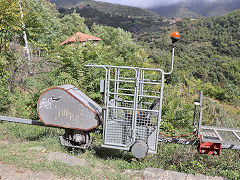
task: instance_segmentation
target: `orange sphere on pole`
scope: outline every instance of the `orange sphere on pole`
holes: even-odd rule
[[[171,34],[171,38],[173,43],[177,42],[180,38],[180,33],[178,32],[174,32]]]
[[[180,33],[178,32],[174,32],[171,34],[171,38],[172,37],[179,39],[180,39]]]

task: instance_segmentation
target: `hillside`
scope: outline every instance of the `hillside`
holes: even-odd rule
[[[67,0],[69,1],[63,0],[51,0],[52,3],[55,3],[57,8],[63,8],[82,7],[88,7],[90,6],[100,12],[109,15],[114,15],[121,16],[126,17],[124,16],[137,17],[159,17],[159,15],[158,14],[148,10],[141,9],[141,8],[126,6],[122,5],[114,4],[103,2],[99,2],[92,0]]]
[[[76,3],[75,1],[60,1],[56,0],[52,3],[56,3],[57,10],[62,14],[70,14],[74,12],[78,13],[85,18],[85,22],[89,28],[95,23],[99,24],[113,27],[117,28],[119,27],[134,34],[142,32],[142,33],[150,31],[155,31],[160,27],[165,25],[169,22],[162,22],[163,18],[157,14],[153,12],[139,8],[133,7],[114,4],[102,2],[98,2],[91,0],[81,0]],[[65,3],[73,4],[68,6]]]
[[[165,42],[167,41],[169,30],[173,29],[177,30],[181,33],[182,37],[179,47],[181,50],[181,54],[177,64],[180,68],[175,71],[176,72],[175,77],[172,77],[172,81],[179,82],[183,75],[189,79],[193,77],[197,79],[200,79],[204,82],[209,82],[213,84],[214,89],[211,93],[217,98],[224,99],[232,103],[237,103],[240,99],[240,78],[239,74],[240,70],[239,57],[240,53],[239,48],[239,33],[238,28],[240,25],[240,10],[236,10],[223,16],[208,18],[201,18],[193,20],[186,18],[166,28],[163,27],[161,34],[154,32],[149,33],[144,36],[139,36],[139,39],[142,45],[151,51],[152,57],[157,64],[163,63],[161,59],[164,51],[168,46]]]
[[[240,8],[240,1],[238,0],[230,0],[232,1],[224,0],[220,0],[211,2],[199,0],[187,0],[189,1],[180,2],[172,5],[155,7],[148,9],[150,10],[157,13],[162,16],[164,16],[168,18],[183,17],[191,16],[193,17],[204,16],[211,17],[216,16],[220,16],[237,9]]]
[[[103,12],[99,10],[95,7],[90,5],[86,6],[79,6],[75,8],[59,8],[58,10],[62,15],[70,14],[74,12],[78,13],[83,17],[85,18],[85,22],[88,26],[90,28],[94,23],[113,27],[117,28],[119,27],[127,31],[134,33],[134,34],[142,32],[154,31],[154,29],[167,24],[169,22],[163,22],[163,19],[157,16],[131,16],[127,14],[124,13],[124,16],[117,14],[119,13],[113,14],[111,14]]]
[[[78,6],[85,6],[89,5],[93,8],[103,13],[114,15],[124,16],[139,17],[143,17],[145,16],[156,17],[158,13],[160,16],[168,18],[187,17],[189,16],[194,17],[204,16],[209,17],[220,16],[237,9],[240,8],[240,4],[239,0],[230,0],[232,1],[226,0],[211,1],[203,0],[188,0],[173,4],[169,5],[163,5],[159,6],[155,3],[154,7],[148,8],[148,10],[135,7],[114,4],[103,2],[97,2],[93,0],[51,0],[51,2],[56,4],[57,8],[70,8]]]

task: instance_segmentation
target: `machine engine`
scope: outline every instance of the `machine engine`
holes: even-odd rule
[[[76,147],[85,149],[86,146],[90,143],[89,138],[89,131],[96,128],[101,124],[102,118],[101,114],[103,109],[95,102],[73,85],[67,84],[66,85],[56,86],[58,87],[48,89],[41,95],[38,101],[37,108],[38,114],[40,119],[45,125],[49,125],[64,128],[66,132],[64,136],[60,137],[61,143],[65,146]]]

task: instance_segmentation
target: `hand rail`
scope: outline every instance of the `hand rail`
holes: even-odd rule
[[[174,46],[172,50],[171,66],[171,70],[168,72],[164,72],[164,70],[163,69],[149,68],[143,68],[135,67],[123,66],[119,66],[103,65],[84,65],[84,67],[89,67],[104,68],[106,71],[106,68],[117,68],[128,69],[132,69],[137,70],[135,69],[147,70],[158,71],[166,75],[170,75],[173,71],[174,65]]]

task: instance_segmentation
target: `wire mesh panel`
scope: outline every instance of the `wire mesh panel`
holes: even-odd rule
[[[122,69],[117,67],[113,68],[109,67],[107,70],[107,76],[105,80],[105,85],[107,90],[106,93],[106,113],[104,119],[105,123],[104,127],[104,131],[103,146],[108,147],[122,149],[128,149],[131,145],[133,141],[134,117],[134,100],[136,96],[137,89],[136,84],[136,80],[138,73],[136,69],[132,68],[129,69],[127,68]]]
[[[132,117],[133,111],[131,110],[126,110],[122,108],[109,108],[109,111],[106,123],[105,134],[105,144],[116,145],[121,146],[125,146],[131,143],[131,139],[132,135],[131,136],[132,130]]]
[[[155,140],[156,136],[158,123],[158,113],[144,110],[145,111],[141,110],[143,111],[138,111],[137,119],[136,124],[136,140],[141,140],[147,143],[149,148],[149,149],[153,151],[155,151],[156,139]]]

